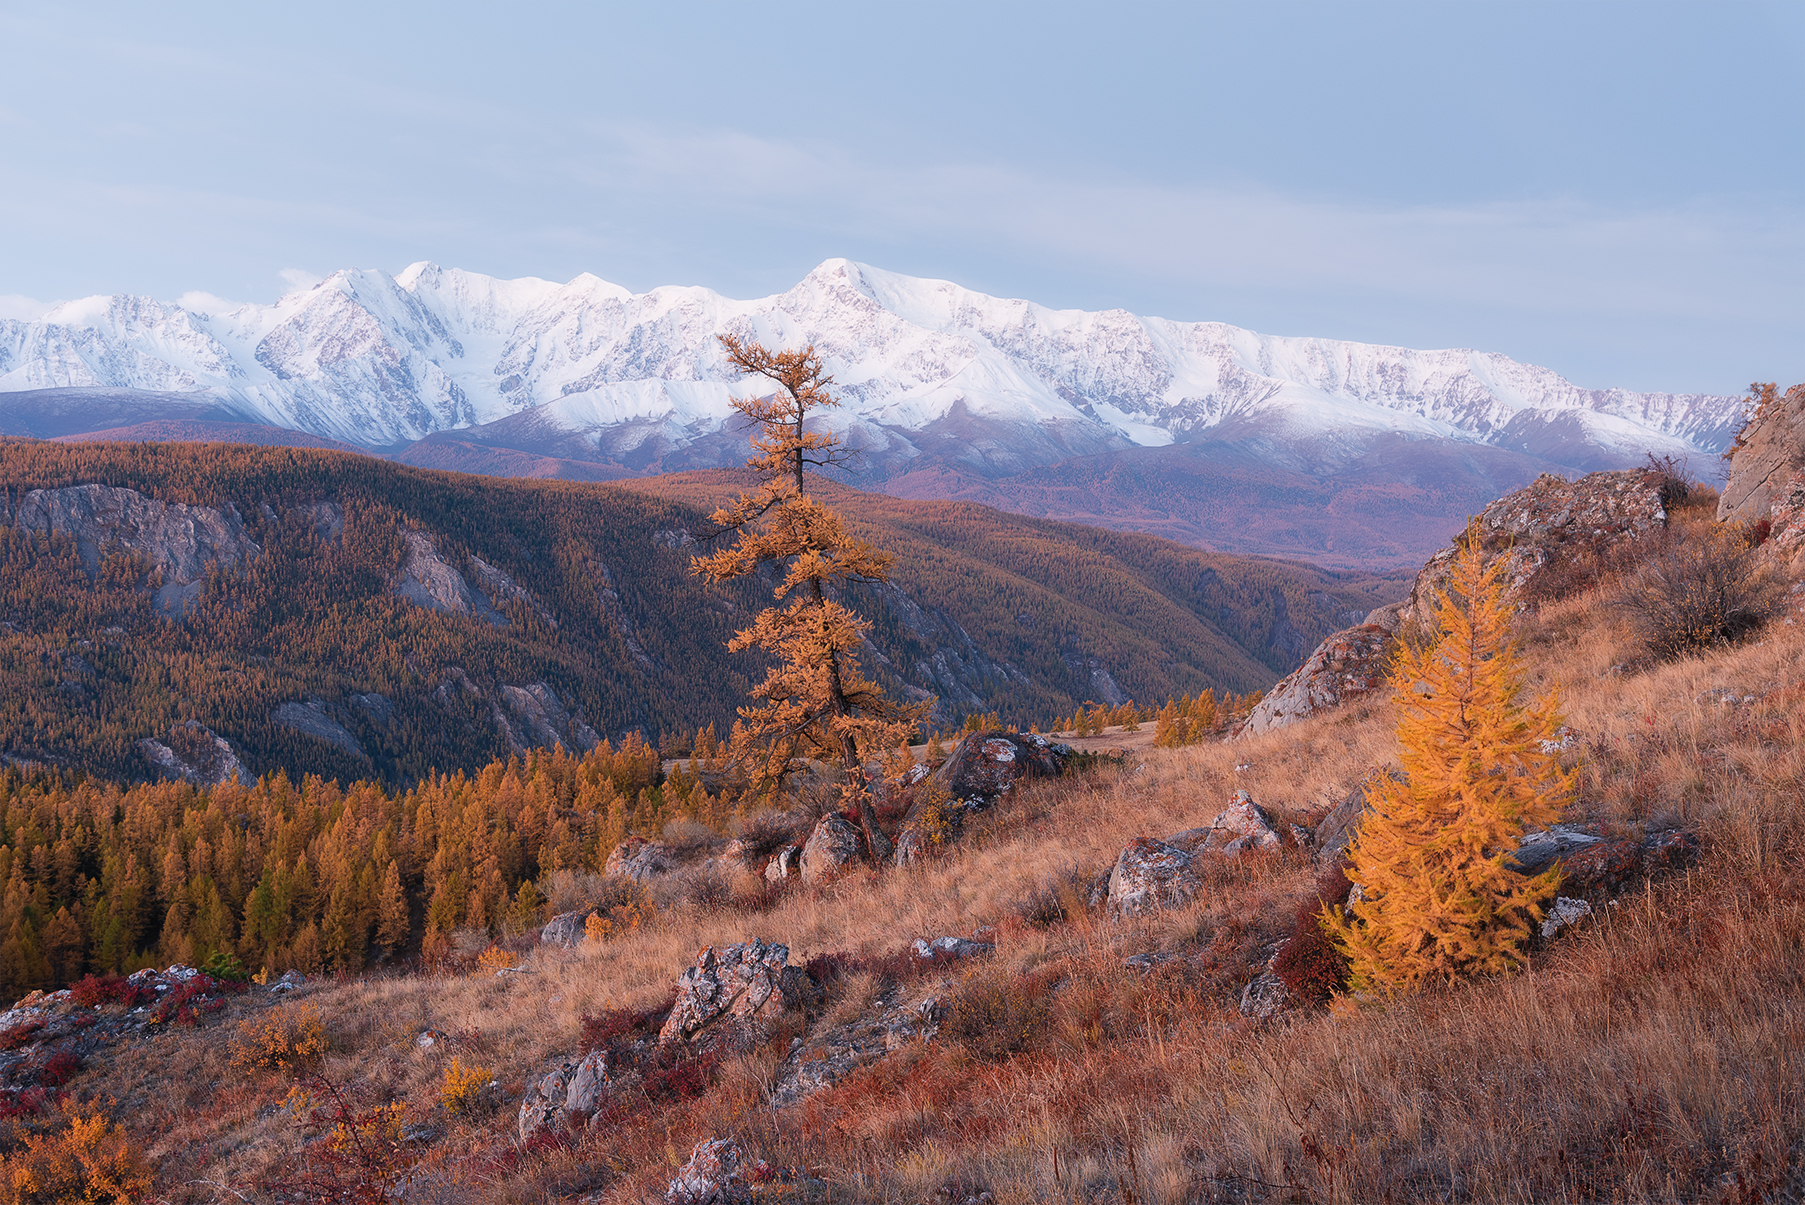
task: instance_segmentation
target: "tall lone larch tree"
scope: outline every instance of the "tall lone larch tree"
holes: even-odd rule
[[[774,590],[776,601],[730,641],[729,649],[761,648],[777,662],[751,693],[757,702],[740,710],[733,755],[754,768],[759,787],[772,791],[809,756],[839,762],[845,772],[847,803],[858,813],[872,857],[887,858],[891,846],[876,822],[863,770],[864,760],[896,746],[925,717],[926,706],[897,704],[863,675],[856,653],[871,625],[835,598],[847,585],[885,581],[893,557],[848,534],[839,515],[808,494],[808,472],[845,463],[850,453],[839,436],[807,427],[808,419],[838,404],[814,347],[775,353],[756,342],[725,334],[719,339],[730,363],[744,376],[763,376],[778,386],[768,397],[735,397],[731,405],[753,424],[751,467],[762,484],[711,515],[718,534],[738,537],[731,547],[692,559],[692,570],[714,582],[728,581],[772,565],[784,575]]]
[[[1407,992],[1469,974],[1506,971],[1522,963],[1524,942],[1559,880],[1558,869],[1529,878],[1508,863],[1527,827],[1555,821],[1573,798],[1575,778],[1551,751],[1561,723],[1556,696],[1525,706],[1522,664],[1509,632],[1511,614],[1500,578],[1506,557],[1487,565],[1476,527],[1470,527],[1455,562],[1450,591],[1438,595],[1435,622],[1441,636],[1430,646],[1402,649],[1393,667],[1402,777],[1378,776],[1368,813],[1348,850],[1349,878],[1360,886],[1361,898],[1344,909],[1327,910],[1322,920],[1349,959],[1352,991]]]

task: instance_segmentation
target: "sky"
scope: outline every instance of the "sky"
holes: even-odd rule
[[[503,277],[596,275],[634,289],[697,283],[738,298],[779,293],[834,255],[1061,308],[1106,309],[1412,347],[1475,347],[1550,367],[1585,387],[1739,394],[1751,380],[1805,381],[1805,4],[961,3],[359,4],[7,4],[0,17],[0,317],[32,318],[52,301],[125,291],[206,308],[273,299],[341,267],[400,269],[420,259]]]

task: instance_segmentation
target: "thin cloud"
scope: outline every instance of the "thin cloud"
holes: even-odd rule
[[[25,296],[14,294],[0,294],[0,320],[35,321],[41,318],[53,308],[55,303],[42,302]]]

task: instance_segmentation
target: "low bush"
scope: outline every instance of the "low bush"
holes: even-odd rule
[[[1644,554],[1641,567],[1623,582],[1617,602],[1629,614],[1650,654],[1667,659],[1734,642],[1756,630],[1773,613],[1776,592],[1773,580],[1756,561],[1756,552],[1744,532],[1718,526],[1673,533]]]
[[[970,974],[955,990],[941,1025],[942,1036],[965,1047],[972,1055],[984,1061],[999,1061],[1035,1047],[1046,1034],[1052,1016],[1047,985],[1032,976],[1021,976],[996,968],[988,968]]]
[[[447,1112],[454,1114],[468,1113],[478,1101],[484,1089],[493,1082],[492,1072],[486,1068],[465,1065],[460,1059],[454,1056],[444,1071],[440,1088],[440,1102]]]
[[[67,1126],[56,1133],[26,1137],[23,1148],[0,1160],[0,1191],[6,1191],[8,1205],[125,1205],[140,1200],[152,1185],[153,1170],[143,1155],[132,1148],[124,1132],[100,1113],[77,1113],[70,1117]]]
[[[328,1040],[319,1010],[311,1004],[282,1005],[261,1016],[243,1021],[229,1047],[232,1065],[239,1068],[293,1072],[306,1071],[318,1065],[328,1048]]]

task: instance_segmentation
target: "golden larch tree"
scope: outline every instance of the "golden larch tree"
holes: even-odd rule
[[[1550,751],[1561,725],[1556,694],[1527,707],[1520,699],[1524,685],[1522,663],[1509,631],[1511,613],[1500,577],[1506,557],[1487,565],[1477,529],[1470,527],[1455,562],[1450,591],[1438,595],[1435,624],[1441,635],[1433,644],[1400,650],[1392,671],[1403,777],[1379,776],[1371,797],[1371,807],[1348,849],[1349,875],[1363,898],[1325,912],[1324,923],[1349,958],[1351,991],[1407,992],[1468,974],[1506,971],[1522,963],[1524,943],[1559,880],[1558,869],[1528,878],[1509,863],[1526,828],[1551,824],[1573,799],[1575,778]]]
[[[893,557],[848,534],[840,515],[808,494],[808,472],[844,463],[850,453],[832,432],[808,429],[808,419],[839,404],[828,388],[832,382],[813,347],[774,353],[758,343],[727,334],[720,339],[729,361],[742,375],[765,377],[779,387],[767,397],[735,397],[731,405],[753,424],[751,467],[762,484],[711,515],[718,535],[735,534],[733,546],[693,559],[693,571],[717,583],[741,577],[769,564],[783,573],[773,592],[778,604],[765,609],[728,644],[730,649],[760,648],[776,661],[752,693],[758,703],[741,709],[732,756],[753,768],[758,787],[772,791],[809,756],[839,762],[845,773],[847,803],[859,816],[872,857],[887,858],[891,846],[874,819],[863,762],[896,746],[925,718],[927,706],[897,704],[864,676],[856,653],[871,625],[836,598],[850,584],[884,582]]]

